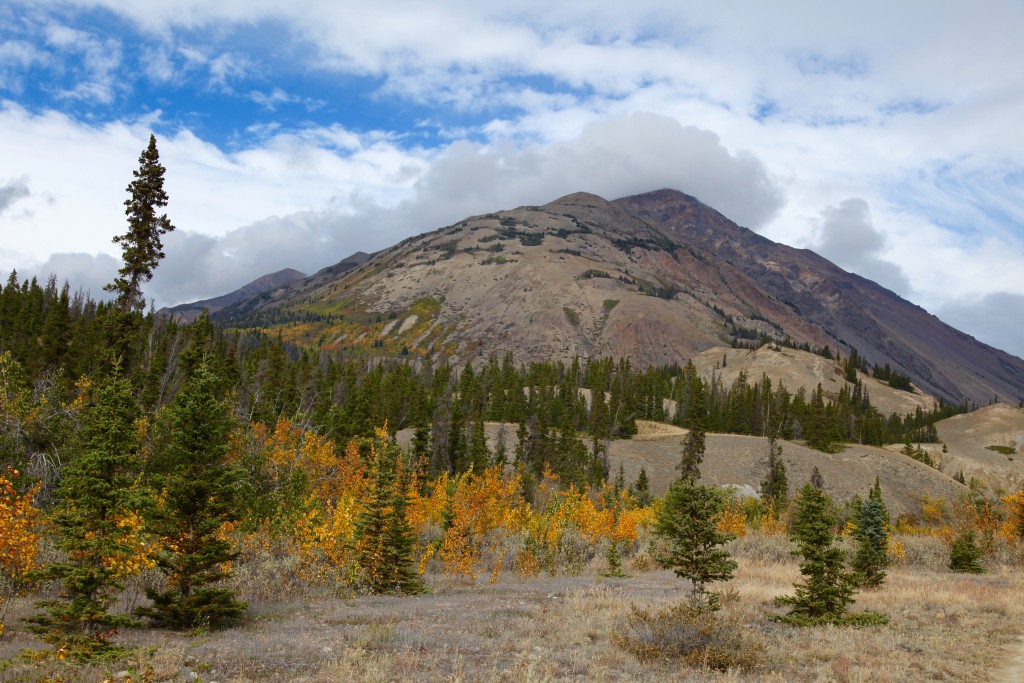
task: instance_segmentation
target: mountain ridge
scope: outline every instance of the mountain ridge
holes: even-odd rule
[[[762,338],[848,353],[855,346],[862,358],[907,375],[926,392],[956,401],[988,402],[994,394],[1015,400],[1024,395],[1024,361],[982,344],[879,285],[845,271],[815,253],[781,245],[736,224],[690,195],[665,189],[610,201],[589,193],[572,193],[541,206],[527,206],[470,217],[450,226],[409,238],[358,262],[348,259],[284,288],[225,307],[217,316],[227,325],[274,327],[288,341],[307,347],[382,355],[406,354],[433,360],[445,358],[460,362],[511,351],[521,361],[603,356],[628,357],[641,366],[680,363],[707,349]]]
[[[265,293],[303,279],[308,276],[304,273],[290,268],[287,268],[262,276],[231,292],[215,297],[161,309],[159,312],[173,317],[180,321],[190,322],[196,319],[205,311],[214,313],[228,306]]]

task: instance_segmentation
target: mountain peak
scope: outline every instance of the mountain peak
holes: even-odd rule
[[[907,376],[925,392],[953,399],[987,400],[994,394],[1016,398],[1024,394],[1024,362],[967,337],[879,286],[844,271],[815,254],[775,243],[737,224],[688,194],[667,188],[610,201],[589,192],[574,192],[542,206],[527,206],[478,215],[400,243],[375,255],[370,268],[365,265],[368,255],[357,254],[291,286],[235,304],[218,315],[223,320],[250,327],[260,321],[273,326],[302,321],[303,326],[288,328],[296,343],[322,349],[419,356],[429,361],[479,359],[512,351],[521,361],[628,356],[638,367],[682,363],[709,349],[768,341],[848,355],[855,346],[861,358]]]
[[[553,209],[557,207],[571,207],[582,206],[590,208],[597,208],[609,206],[609,201],[595,194],[580,191],[566,195],[546,204],[543,208],[549,209]]]

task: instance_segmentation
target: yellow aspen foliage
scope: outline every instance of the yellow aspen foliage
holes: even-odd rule
[[[738,538],[746,535],[746,514],[742,503],[731,496],[727,501],[726,506],[719,518],[716,521],[716,528],[718,532],[732,534]]]
[[[1024,538],[1024,490],[1002,497],[1006,510],[1005,518],[999,529],[999,536],[1004,539],[1007,543],[1016,544]]]
[[[900,562],[905,560],[907,554],[904,544],[893,536],[892,528],[890,529],[887,544],[887,556],[894,562]]]
[[[26,573],[36,566],[38,555],[38,544],[41,525],[41,513],[32,503],[40,488],[41,484],[36,484],[24,493],[18,493],[13,482],[19,475],[18,470],[8,467],[6,476],[0,474],[0,570],[6,580],[3,585],[12,587],[18,584]],[[5,632],[3,617],[7,600],[11,596],[0,593],[0,636]]]
[[[6,476],[0,474],[0,568],[9,578],[19,578],[36,566],[41,518],[41,512],[32,504],[40,489],[41,484],[37,483],[24,493],[19,494],[13,483],[20,475],[16,469],[8,467]]]
[[[945,517],[946,503],[943,498],[932,498],[927,494],[922,495],[922,519],[927,524],[938,524],[942,523]]]
[[[990,553],[995,550],[996,535],[1003,522],[1001,514],[995,503],[985,498],[974,498],[967,496],[963,496],[954,502],[953,509],[957,523],[961,530],[971,530],[977,533],[979,537],[979,544],[983,552]]]
[[[788,532],[788,520],[786,519],[785,512],[777,511],[773,508],[769,508],[764,514],[761,519],[760,528],[761,532],[767,535],[786,535]]]
[[[145,570],[154,568],[156,564],[156,549],[149,542],[143,517],[136,511],[120,512],[115,517],[115,524],[121,535],[121,543],[126,550],[106,556],[102,560],[103,566],[113,571],[115,577],[122,578],[138,574]]]

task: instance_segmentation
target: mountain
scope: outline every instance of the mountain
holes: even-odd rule
[[[213,298],[179,305],[172,307],[161,309],[160,313],[170,315],[181,321],[189,322],[194,320],[200,316],[204,310],[208,310],[212,315],[225,307],[286,286],[307,277],[305,274],[293,269],[284,269],[274,273],[263,276],[230,293]]]
[[[462,362],[511,351],[521,361],[603,356],[628,357],[638,366],[680,363],[714,348],[768,337],[780,344],[848,355],[853,346],[865,360],[908,376],[922,391],[956,401],[989,402],[994,395],[1015,401],[1024,394],[1024,361],[980,343],[877,284],[843,270],[812,252],[780,245],[739,226],[692,197],[671,189],[609,201],[586,192],[568,195],[543,206],[529,206],[468,218],[454,225],[407,239],[358,263],[349,259],[279,290],[228,305],[216,315],[226,325],[271,327],[288,341],[305,346],[382,355],[404,354]]]

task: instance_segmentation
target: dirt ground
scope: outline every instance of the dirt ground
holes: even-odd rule
[[[668,570],[650,570],[627,561],[628,578],[602,577],[603,561],[597,557],[580,575],[529,578],[502,574],[497,582],[453,580],[438,574],[427,575],[431,593],[420,597],[373,596],[341,598],[323,589],[299,591],[282,580],[283,573],[270,572],[259,594],[245,595],[252,604],[246,623],[226,630],[183,633],[141,629],[118,633],[115,641],[132,649],[129,657],[106,665],[73,666],[67,661],[26,662],[18,654],[42,645],[18,626],[18,618],[32,611],[27,601],[17,600],[6,618],[12,629],[0,642],[0,682],[59,680],[70,683],[139,679],[148,666],[151,681],[240,683],[262,681],[330,682],[337,681],[663,681],[999,681],[1021,670],[1011,655],[1020,649],[1024,611],[1024,581],[1019,567],[997,567],[983,576],[954,575],[941,568],[944,547],[909,548],[915,563],[893,568],[881,590],[860,593],[854,609],[884,612],[891,617],[890,625],[865,628],[794,628],[769,622],[765,615],[778,612],[771,599],[791,591],[800,574],[783,538],[747,536],[731,545],[740,566],[734,580],[724,585],[724,612],[739,619],[746,637],[764,648],[756,671],[722,673],[688,668],[662,661],[641,662],[612,641],[633,606],[658,609],[682,600],[687,584]]]

